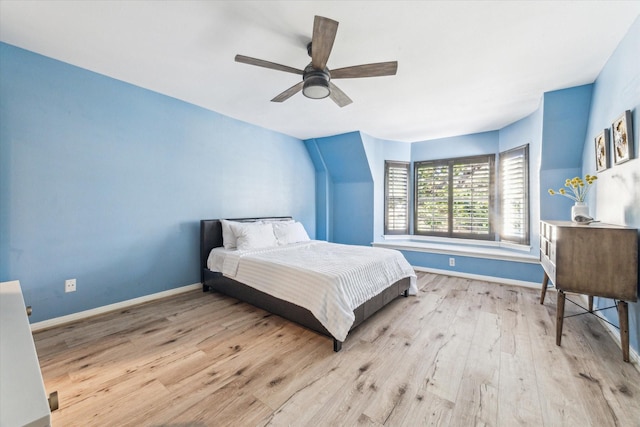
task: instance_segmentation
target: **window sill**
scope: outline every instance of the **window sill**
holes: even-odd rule
[[[531,250],[531,246],[520,245],[508,243],[459,239],[426,237],[422,236],[384,236],[384,241],[376,241],[371,244],[375,247],[382,247],[400,250],[405,250],[430,253],[451,255],[519,262],[528,263],[539,263],[539,257],[530,254]]]

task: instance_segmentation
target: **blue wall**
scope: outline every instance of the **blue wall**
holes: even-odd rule
[[[538,254],[538,219],[568,219],[570,200],[547,195],[547,189],[561,187],[567,177],[595,172],[593,139],[625,110],[632,110],[636,152],[639,148],[640,63],[636,56],[640,40],[640,18],[612,55],[594,84],[545,93],[539,108],[528,117],[496,131],[408,144],[377,139],[357,132],[303,142],[216,114],[210,111],[2,44],[0,49],[0,280],[21,279],[27,300],[35,308],[33,320],[41,320],[197,282],[197,221],[202,218],[266,215],[292,215],[302,220],[311,236],[343,243],[366,244],[383,238],[384,160],[413,161],[498,152],[530,143],[531,255]],[[602,172],[589,199],[591,214],[601,221],[640,227],[640,160],[635,159]],[[538,282],[543,274],[539,265],[456,256],[456,271]],[[448,270],[448,255],[404,251],[412,265]],[[640,335],[640,304],[630,304],[630,343],[637,352]],[[77,277],[78,293],[63,294],[63,280]],[[596,300],[598,306],[610,305],[610,301]],[[606,315],[616,324],[616,312]]]
[[[544,108],[542,150],[540,171],[541,199],[541,218],[545,220],[570,220],[570,210],[573,203],[571,199],[557,195],[553,196],[548,193],[548,189],[558,190],[563,187],[566,179],[582,175],[581,170],[582,149],[587,129],[593,84],[545,93],[543,100]],[[595,168],[586,173],[595,175]]]
[[[468,274],[493,277],[517,281],[534,282],[540,280],[543,276],[543,271],[539,264],[501,260],[455,255],[455,267],[449,266],[450,254],[419,252],[415,251],[401,250],[401,251],[412,266],[421,267],[445,271],[449,270],[453,273],[464,273]]]
[[[333,187],[332,180],[317,143],[318,142],[314,139],[304,141],[313,163],[316,174],[315,200],[316,206],[316,228],[315,233],[318,240],[332,241],[333,237],[331,223],[332,225],[331,204],[331,196],[333,193]]]
[[[411,153],[412,161],[417,161],[432,160],[471,156],[489,154],[497,154],[499,147],[499,133],[496,131],[487,132],[423,141],[413,143]]]
[[[310,152],[315,168],[318,181],[322,181],[324,185],[315,187],[319,192],[316,198],[318,217],[328,214],[329,219],[321,223],[327,228],[317,231],[318,236],[326,236],[329,241],[345,244],[369,245],[373,239],[374,205],[374,192],[373,179],[360,133],[353,132],[340,135],[308,140],[305,143]]]
[[[384,169],[386,160],[410,162],[411,158],[411,143],[384,140],[372,137],[361,132],[362,140],[373,179],[374,185],[373,221],[371,233],[372,237],[372,241],[379,241],[383,238],[384,226]]]
[[[26,302],[35,308],[31,321],[40,321],[199,282],[199,220],[205,218],[280,215],[291,215],[303,222],[311,237],[315,237],[315,172],[303,141],[234,120],[196,106],[0,43],[0,281],[21,280]],[[64,279],[77,278],[77,292],[64,294]]]
[[[540,167],[542,147],[543,113],[544,107],[542,104],[534,113],[510,125],[503,128],[499,131],[499,151],[502,152],[528,144],[529,146],[529,181],[530,207],[529,211],[530,221],[530,249],[529,254],[538,256],[539,252],[539,223],[542,208],[540,204],[541,194],[540,182],[541,178]],[[539,274],[543,274],[540,270]]]
[[[635,154],[631,161],[618,165],[611,165],[608,169],[598,174],[595,191],[590,193],[588,200],[591,215],[603,222],[626,225],[640,229],[640,159],[638,155],[640,148],[640,64],[639,56],[640,38],[640,18],[638,18],[610,58],[594,83],[587,130],[580,151],[582,155],[580,166],[582,174],[595,174],[595,137],[605,129],[610,129],[613,122],[626,110],[631,110],[634,135]],[[636,351],[640,353],[640,303],[629,303],[630,344]],[[602,312],[613,323],[618,325],[618,317],[614,309]],[[598,298],[595,305],[600,308],[612,305],[612,301]]]

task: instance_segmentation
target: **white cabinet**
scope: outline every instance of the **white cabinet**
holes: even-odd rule
[[[19,282],[13,281],[0,283],[0,427],[11,427],[26,426],[30,427],[51,426],[51,415],[48,398],[46,394],[38,359],[29,323],[25,304]]]

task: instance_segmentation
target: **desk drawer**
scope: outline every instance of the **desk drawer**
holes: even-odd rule
[[[541,259],[541,263],[543,268],[547,275],[554,285],[556,284],[556,266],[551,262],[549,258],[542,256]]]

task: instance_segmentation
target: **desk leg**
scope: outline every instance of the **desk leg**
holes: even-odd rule
[[[549,278],[549,277],[546,272],[544,272],[544,276],[543,278],[541,291],[540,304],[544,304],[544,302],[546,294]]]
[[[561,341],[563,325],[564,314],[565,298],[565,293],[561,290],[557,289],[557,302],[556,325],[556,345],[559,346],[561,345]]]
[[[593,301],[594,297],[590,295],[588,297],[588,310],[589,312],[593,312]]]
[[[619,321],[620,327],[621,344],[623,355],[623,359],[625,362],[629,362],[629,334],[628,311],[628,304],[623,301],[619,301],[618,306]]]

